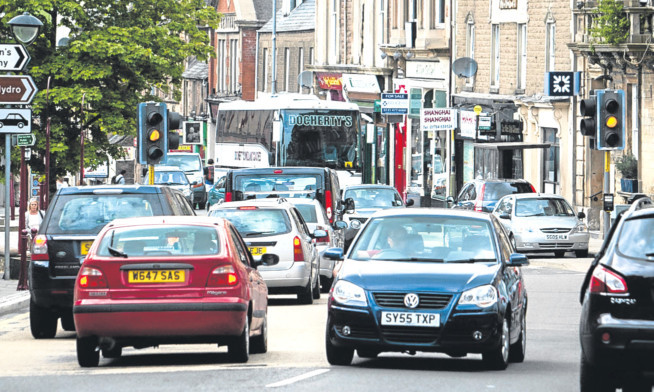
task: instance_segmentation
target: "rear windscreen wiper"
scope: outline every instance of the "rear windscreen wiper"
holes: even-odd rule
[[[127,254],[120,251],[119,250],[112,247],[108,247],[108,250],[111,255],[115,257],[119,257],[128,258],[128,256]]]

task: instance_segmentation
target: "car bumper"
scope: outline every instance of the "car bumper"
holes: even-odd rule
[[[569,235],[567,240],[550,240],[540,233],[532,233],[514,234],[517,250],[520,252],[542,252],[563,251],[588,250],[590,236],[588,232],[584,233],[577,233]]]
[[[275,289],[295,287],[305,287],[309,282],[311,275],[311,267],[309,262],[294,262],[291,267],[285,270],[266,270],[260,267],[258,270],[266,283],[271,293],[275,293]]]
[[[582,332],[580,336],[583,350],[586,358],[594,365],[613,369],[632,370],[654,370],[654,363],[651,359],[651,354],[654,349],[654,321],[642,320],[627,320],[614,318],[609,314],[600,314],[596,320],[596,326],[592,331]],[[602,336],[607,333],[610,335],[610,341],[605,344],[602,340]]]
[[[385,326],[380,325],[381,310],[354,308],[332,304],[329,309],[328,324],[328,336],[332,344],[355,348],[366,348],[381,351],[400,351],[409,350],[433,352],[452,352],[481,353],[500,346],[501,336],[502,317],[495,312],[458,313],[448,317],[446,311],[424,310],[415,310],[419,313],[439,313],[441,318],[441,324],[439,328],[425,327],[407,327]],[[474,338],[475,332],[480,332],[482,336],[478,339]],[[346,325],[350,330],[346,334]]]
[[[49,264],[46,260],[45,261],[31,262],[29,268],[29,287],[32,300],[39,306],[54,309],[71,310],[73,303],[73,293],[76,276],[71,276],[51,277],[49,269]]]
[[[219,336],[237,336],[242,333],[247,314],[247,303],[240,299],[232,299],[222,298],[218,300],[208,299],[189,301],[137,301],[82,300],[75,303],[73,310],[77,334],[79,337],[90,336],[97,336],[117,338],[130,337]]]

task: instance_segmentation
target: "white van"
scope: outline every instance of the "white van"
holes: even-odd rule
[[[165,166],[175,166],[181,169],[186,175],[191,184],[193,196],[192,197],[192,204],[194,208],[204,209],[207,201],[207,192],[204,185],[203,164],[200,154],[196,153],[174,152],[168,152]]]

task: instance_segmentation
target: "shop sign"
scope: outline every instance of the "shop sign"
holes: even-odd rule
[[[478,129],[481,131],[487,131],[491,130],[491,117],[489,116],[479,116],[479,120]]]
[[[341,80],[344,88],[349,92],[373,93],[380,94],[380,88],[377,79],[376,75],[362,74],[343,74]]]
[[[441,62],[425,61],[406,61],[406,77],[409,78],[432,79],[437,79],[444,80],[445,76],[441,67]]]
[[[421,116],[420,118],[421,130],[425,132],[454,129],[457,125],[457,110],[450,108],[426,108],[421,110]]]
[[[414,118],[419,118],[421,114],[422,104],[422,89],[416,88],[410,88],[410,98],[409,117]]]
[[[460,111],[460,128],[461,132],[460,133],[461,137],[475,139],[476,135],[477,115],[472,111]]]
[[[317,78],[321,89],[328,90],[342,90],[342,79],[341,81],[342,74],[338,73],[317,73]]]

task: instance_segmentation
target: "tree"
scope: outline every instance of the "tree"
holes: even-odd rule
[[[590,30],[592,37],[602,41],[598,42],[612,45],[618,45],[627,41],[629,34],[630,22],[624,10],[624,4],[622,0],[599,0],[597,13],[593,15],[593,24]]]
[[[32,104],[34,121],[32,128],[38,143],[32,148],[40,158],[45,156],[45,126],[47,118],[51,118],[51,178],[79,170],[81,130],[86,130],[84,167],[94,167],[103,163],[107,156],[119,158],[122,150],[118,146],[108,143],[112,134],[136,136],[137,106],[139,102],[159,100],[156,93],[160,92],[177,100],[181,97],[181,77],[186,59],[193,58],[203,61],[213,54],[207,32],[198,26],[217,28],[220,16],[205,0],[84,0],[0,0],[0,42],[9,42],[12,38],[7,22],[13,17],[26,11],[41,20],[44,24],[37,39],[28,49],[32,58],[26,72],[34,78],[39,90]],[[67,45],[57,46],[56,27],[71,29]],[[29,162],[33,170],[44,172],[44,159],[33,159]],[[11,159],[15,163],[19,158],[16,148]],[[49,95],[46,87],[50,77]]]

